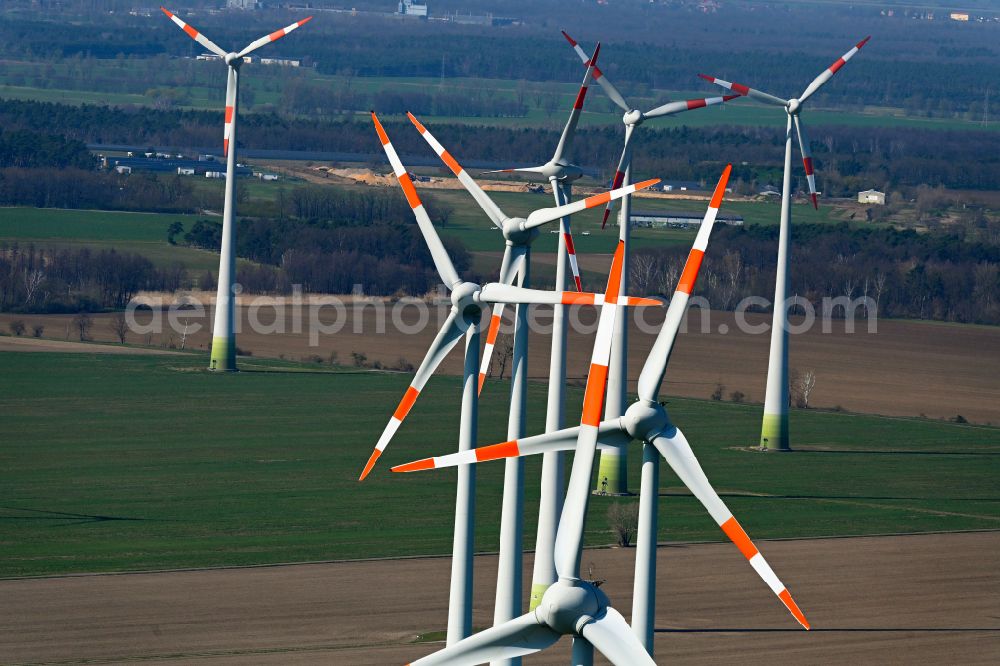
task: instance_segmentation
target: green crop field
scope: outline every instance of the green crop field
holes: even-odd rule
[[[0,353],[0,411],[2,415],[0,507],[0,576],[231,565],[450,552],[454,471],[391,475],[390,465],[454,449],[457,432],[458,378],[434,379],[369,480],[359,485],[357,475],[410,377],[402,375],[245,359],[242,373],[218,376],[204,371],[203,355],[159,357]],[[796,410],[791,417],[798,453],[763,455],[741,449],[757,439],[759,406],[671,399],[667,408],[691,441],[710,478],[752,536],[759,538],[999,528],[1000,504],[995,482],[1000,468],[1000,429],[907,419],[896,419]],[[721,535],[708,516],[666,470],[661,477],[661,540],[717,540]],[[476,548],[489,551],[497,548],[502,462],[480,466]],[[480,440],[485,443],[505,439],[504,385],[495,382],[484,394]],[[605,514],[610,498],[594,498],[586,537],[590,544],[609,543]],[[533,542],[540,461],[528,461],[526,546]],[[570,391],[568,420],[578,416],[580,391]],[[529,416],[530,431],[538,432],[544,414],[535,406]],[[542,385],[532,385],[529,406],[544,405]],[[632,455],[631,487],[638,485],[637,455]]]
[[[179,221],[188,229],[199,216],[191,215],[60,209],[44,209],[16,207],[0,209],[0,242],[36,243],[50,247],[90,247],[97,250],[114,248],[119,251],[139,253],[160,266],[178,262],[193,271],[215,270],[218,265],[218,254],[200,249],[170,245],[166,240],[167,229],[172,222]]]

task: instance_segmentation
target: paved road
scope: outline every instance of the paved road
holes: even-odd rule
[[[403,664],[438,647],[408,644],[417,633],[444,628],[449,559],[421,559],[124,575],[113,575],[0,581],[0,663],[120,663],[151,660],[167,664]],[[664,546],[659,553],[657,658],[662,664],[775,664],[1000,663],[1000,532],[765,542],[759,544],[814,626],[813,632],[803,632],[730,544]],[[632,551],[594,550],[583,555],[627,617],[630,611]],[[477,557],[476,626],[484,626],[490,621],[496,558]],[[568,664],[568,641],[564,640],[549,654],[524,660],[526,664]]]

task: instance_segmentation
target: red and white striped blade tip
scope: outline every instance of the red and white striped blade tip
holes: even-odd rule
[[[564,37],[571,45],[575,47],[577,43],[566,31],[562,30],[561,31],[561,32]]]
[[[591,57],[585,64],[587,67],[591,66],[596,65],[597,60],[600,52],[601,47],[601,43],[599,41],[596,46],[595,50]]]

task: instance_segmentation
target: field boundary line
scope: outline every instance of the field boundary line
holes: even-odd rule
[[[99,572],[81,572],[45,575],[0,577],[0,582],[51,579],[139,575],[173,573],[189,573],[249,569],[261,569],[286,567],[360,563],[426,559],[450,559],[452,554],[424,554],[362,558],[321,560],[238,565],[228,565],[166,569],[131,570]],[[760,538],[755,540],[762,542],[777,542],[810,541],[828,539],[883,538],[892,537],[914,537],[938,535],[1000,533],[1000,528],[984,528],[979,529],[863,534],[830,535]],[[730,541],[718,540],[705,541],[663,541],[657,543],[657,548],[726,544]],[[613,544],[586,546],[584,550],[607,550],[621,548]],[[498,556],[498,551],[484,551],[473,554],[477,556]],[[524,549],[523,553],[534,553],[534,550]]]

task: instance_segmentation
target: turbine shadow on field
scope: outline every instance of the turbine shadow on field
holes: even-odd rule
[[[882,628],[819,628],[813,627],[808,633],[822,632],[827,633],[938,633],[961,632],[988,633],[1000,633],[1000,628],[985,628],[977,627],[973,628],[959,627],[954,628],[940,627],[918,627],[910,628],[904,627]],[[800,628],[712,628],[698,629],[676,628],[656,628],[655,633],[697,634],[736,633],[790,633],[800,634],[807,633]]]
[[[79,524],[95,522],[126,521],[149,521],[153,519],[135,517],[111,516],[34,509],[0,506],[0,510],[24,512],[46,515],[8,516],[0,516],[0,521],[15,521],[22,520],[27,521],[73,521],[68,523],[60,522],[60,525],[73,524]]]

